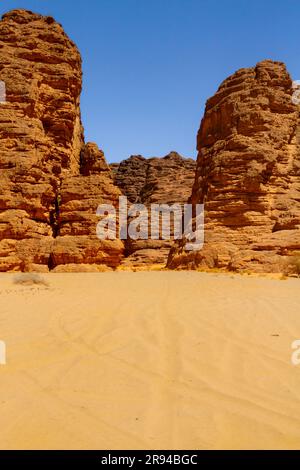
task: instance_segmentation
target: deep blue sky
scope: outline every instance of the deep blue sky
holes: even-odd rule
[[[214,93],[223,79],[239,68],[251,66],[266,58],[285,61],[293,79],[300,79],[300,0],[42,0],[1,0],[0,13],[16,8],[24,8],[52,16],[63,25],[67,33],[77,44],[82,54],[84,78],[82,98],[82,115],[86,139],[96,142],[105,152],[108,161],[118,161],[132,154],[142,154],[146,156],[164,156],[171,150],[176,150],[183,155],[195,157],[196,136],[206,99]]]

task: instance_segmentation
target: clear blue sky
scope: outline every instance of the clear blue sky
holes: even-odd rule
[[[222,80],[239,68],[251,66],[266,58],[285,61],[293,79],[300,79],[300,0],[41,0],[1,0],[0,13],[16,8],[24,8],[52,16],[63,25],[67,33],[77,43],[83,58],[84,86],[82,96],[82,114],[86,140],[95,141],[105,152],[108,161],[118,161],[132,154],[142,154],[146,156],[163,156],[173,149],[184,155],[195,157],[196,134],[203,112],[206,99],[214,93]]]

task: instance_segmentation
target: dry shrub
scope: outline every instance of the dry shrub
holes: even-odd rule
[[[31,286],[36,285],[48,286],[48,284],[46,280],[39,274],[35,273],[21,273],[19,274],[14,276],[13,281],[14,284],[21,285]]]

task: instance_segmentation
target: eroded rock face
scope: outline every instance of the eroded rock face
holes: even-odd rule
[[[131,203],[140,203],[145,205],[149,210],[150,215],[150,204],[170,204],[177,203],[182,204],[186,203],[191,191],[192,186],[194,179],[196,164],[195,160],[188,158],[184,158],[174,151],[163,158],[151,158],[147,159],[139,155],[130,157],[119,164],[111,164],[114,175],[114,180],[116,184]],[[146,240],[133,240],[129,238],[125,242],[126,256],[122,263],[123,266],[134,267],[149,266],[157,264],[165,265],[167,260],[168,254],[173,242],[168,240],[152,240],[149,232],[149,238]]]
[[[70,271],[75,264],[90,265],[106,264],[115,267],[122,257],[123,246],[121,242],[100,242],[96,237],[96,207],[103,201],[115,204],[120,192],[113,184],[110,171],[101,152],[95,144],[84,144],[80,113],[80,96],[82,81],[80,54],[72,41],[67,37],[62,28],[54,19],[22,10],[15,10],[4,15],[0,23],[0,79],[6,85],[6,103],[0,105],[0,271],[19,270],[49,270],[63,265]]]
[[[292,103],[292,81],[283,63],[268,61],[263,61],[253,68],[240,70],[224,81],[215,95],[208,100],[205,113],[198,135],[198,154],[196,175],[191,198],[192,203],[205,203],[205,242],[203,250],[195,252],[185,252],[181,244],[173,247],[169,256],[168,267],[173,268],[219,267],[234,270],[249,270],[253,272],[279,272],[284,270],[286,259],[293,251],[300,249],[300,136],[299,107]]]

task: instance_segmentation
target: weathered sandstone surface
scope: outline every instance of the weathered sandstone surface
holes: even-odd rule
[[[205,203],[205,241],[203,249],[197,252],[186,252],[181,244],[174,246],[171,251],[168,262],[170,268],[181,268],[214,267],[232,270],[249,270],[253,272],[273,272],[284,271],[288,257],[296,250],[300,250],[300,132],[299,107],[292,103],[292,80],[283,63],[266,60],[257,64],[256,67],[240,70],[223,82],[215,95],[207,101],[205,113],[198,135],[198,154],[196,175],[191,197],[191,203]]]
[[[182,205],[187,202],[190,195],[194,179],[196,164],[194,159],[181,157],[177,152],[170,152],[167,156],[160,158],[156,157],[147,159],[139,155],[130,157],[119,164],[112,164],[111,167],[114,174],[114,180],[116,184],[131,203],[137,203],[144,204],[148,210],[149,218],[149,228],[151,223],[150,210],[151,204],[169,204],[178,203]],[[173,243],[173,240],[154,240],[150,238],[146,240],[133,240],[129,238],[125,241],[126,256],[121,264],[129,267],[142,266],[149,266],[157,264],[166,264],[169,251]]]
[[[79,52],[73,42],[67,37],[62,28],[54,19],[23,10],[16,10],[5,14],[0,22],[0,79],[6,86],[6,103],[0,105],[0,271],[61,270],[73,271],[78,264],[81,270],[97,269],[97,265],[118,266],[123,254],[123,244],[119,241],[100,241],[96,236],[96,227],[98,220],[96,213],[97,206],[104,202],[116,204],[121,193],[113,183],[110,170],[101,151],[93,144],[84,144],[80,113],[80,95],[82,83],[81,60]]]
[[[81,58],[77,48],[54,19],[23,10],[14,10],[4,15],[0,23],[0,79],[6,86],[6,102],[0,104],[0,271],[101,271],[123,265],[130,267],[167,263],[169,268],[219,268],[237,271],[268,272],[286,271],[289,258],[300,249],[300,129],[299,107],[292,102],[292,80],[282,62],[263,61],[252,68],[240,70],[223,82],[215,95],[208,100],[198,136],[198,163],[172,152],[164,158],[146,158],[134,156],[118,164],[108,166],[103,153],[96,144],[84,142],[80,111],[80,96],[82,83]],[[169,204],[190,202],[205,204],[205,245],[199,252],[186,252],[183,244],[165,240],[110,240],[100,241],[96,236],[97,217],[96,210],[100,203],[117,205],[120,194],[126,195],[131,203],[143,203],[149,210],[152,203]]]

